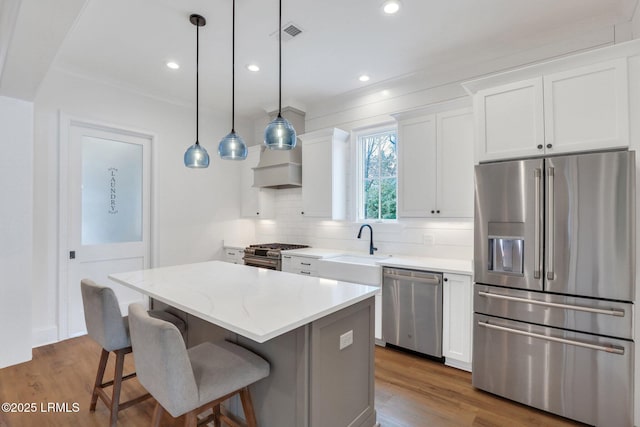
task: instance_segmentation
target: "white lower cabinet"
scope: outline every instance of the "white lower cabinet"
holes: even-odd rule
[[[301,256],[287,255],[283,254],[282,259],[282,266],[281,271],[287,272],[315,277],[317,277],[318,273],[317,264],[318,260],[315,258]]]
[[[446,365],[469,371],[471,371],[472,355],[472,287],[471,276],[445,273],[443,277],[443,353]]]
[[[244,264],[244,259],[243,261],[244,253],[244,248],[227,247],[223,247],[224,252],[223,261],[238,264]]]

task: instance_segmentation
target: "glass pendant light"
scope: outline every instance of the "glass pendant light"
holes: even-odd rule
[[[196,140],[195,144],[189,147],[184,154],[184,163],[186,167],[195,168],[207,168],[209,165],[209,156],[206,150],[199,143],[199,73],[199,27],[206,25],[206,21],[204,17],[196,14],[192,14],[189,19],[192,24],[196,26],[196,44],[197,48],[196,59]]]
[[[227,160],[242,160],[246,159],[248,152],[247,147],[243,139],[236,132],[234,128],[235,110],[235,0],[233,0],[232,13],[232,121],[231,132],[228,134],[219,142],[218,153],[221,158]]]
[[[278,116],[266,127],[264,135],[264,143],[268,148],[278,150],[290,150],[295,147],[297,138],[295,130],[291,124],[281,115],[282,107],[282,0],[279,0],[279,26],[278,30],[279,50],[279,105]]]

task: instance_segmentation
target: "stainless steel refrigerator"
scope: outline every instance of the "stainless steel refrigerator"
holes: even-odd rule
[[[473,386],[525,404],[589,424],[603,426],[633,426],[633,399],[634,345],[632,332],[635,277],[635,152],[616,151],[483,164],[476,166],[474,278]]]

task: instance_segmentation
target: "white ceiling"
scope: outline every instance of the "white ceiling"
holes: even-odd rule
[[[283,0],[283,24],[292,21],[304,30],[302,34],[283,44],[283,103],[303,109],[307,105],[365,86],[357,78],[360,73],[369,73],[373,84],[429,68],[454,69],[459,59],[484,61],[555,42],[580,33],[629,22],[638,0],[402,0],[402,9],[395,15],[388,16],[381,12],[382,0]],[[200,30],[200,100],[210,107],[229,110],[231,98],[231,0],[88,0],[87,5],[62,45],[55,62],[56,66],[134,89],[146,94],[192,105],[195,101],[195,28],[188,20],[190,13],[199,13],[207,19],[207,25]],[[277,39],[269,35],[276,31],[278,22],[278,0],[236,0],[236,113],[253,116],[277,108]],[[164,64],[169,58],[182,64],[180,70],[169,70]],[[259,64],[262,71],[252,74],[244,66],[252,61]]]

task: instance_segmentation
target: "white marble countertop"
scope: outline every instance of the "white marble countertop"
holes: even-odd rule
[[[109,275],[110,279],[240,335],[261,343],[375,295],[379,288],[340,281],[291,274],[219,261],[200,263],[150,269]]]
[[[473,275],[473,264],[472,260],[449,259],[441,258],[414,257],[408,256],[393,256],[377,261],[377,264],[384,266],[403,268],[412,268],[446,273],[463,274]]]

